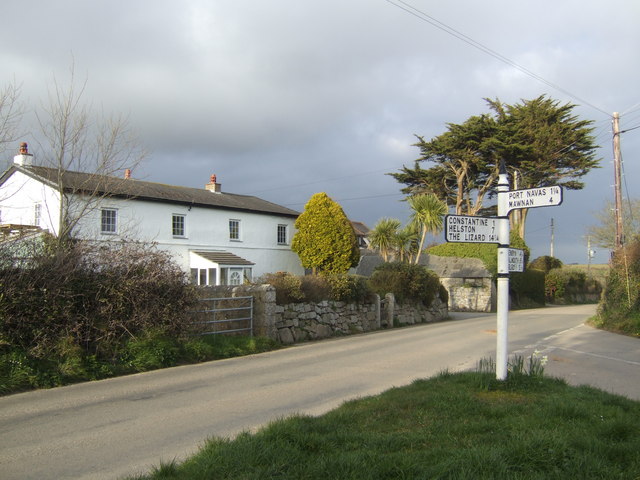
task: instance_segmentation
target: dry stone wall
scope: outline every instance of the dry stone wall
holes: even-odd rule
[[[270,285],[249,285],[233,287],[209,287],[203,290],[204,296],[245,296],[252,295],[254,299],[254,334],[268,337],[286,344],[370,331],[395,326],[440,321],[448,318],[448,306],[437,297],[429,308],[421,304],[410,304],[402,305],[396,304],[393,294],[387,294],[382,301],[377,295],[372,302],[351,303],[325,300],[317,303],[294,303],[286,305],[277,305],[275,288]]]

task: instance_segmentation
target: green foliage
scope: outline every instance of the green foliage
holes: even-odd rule
[[[345,273],[352,267],[357,266],[360,256],[357,241],[352,227],[341,207],[324,193],[317,193],[311,197],[304,210],[295,223],[297,231],[293,238],[291,247],[298,255],[304,268],[329,273]]]
[[[606,329],[640,337],[640,240],[635,240],[615,252],[609,273],[598,310],[598,325]]]
[[[426,306],[430,306],[437,294],[441,299],[443,295],[443,289],[438,277],[435,273],[420,265],[415,265],[398,262],[384,263],[378,266],[369,280],[370,286],[376,293],[382,297],[387,293],[393,293],[396,299],[399,303],[415,301],[421,302]]]
[[[525,308],[535,306],[544,306],[545,302],[545,273],[538,270],[527,269],[523,272],[512,272],[510,275],[510,280],[509,284],[513,307]]]
[[[596,280],[592,278],[588,278],[585,272],[579,271],[574,269],[554,268],[547,273],[545,279],[545,294],[547,301],[555,303],[570,303],[584,294],[599,294],[602,288]]]
[[[497,245],[480,243],[444,243],[427,248],[429,254],[446,257],[471,258],[476,258],[481,259],[486,269],[494,276],[497,275]]]
[[[440,200],[435,194],[430,193],[428,194],[419,194],[410,196],[407,201],[412,210],[411,221],[411,225],[415,231],[421,232],[418,249],[414,263],[419,263],[419,259],[423,249],[427,233],[438,234],[442,229],[444,215],[448,212],[446,202]]]
[[[554,257],[548,256],[542,256],[537,258],[530,262],[529,268],[542,271],[546,273],[553,269],[557,269],[562,267],[563,265],[562,261]]]
[[[355,275],[338,274],[326,276],[326,279],[331,289],[331,294],[330,298],[333,300],[347,302],[365,300],[371,296],[372,292],[369,286],[368,280],[366,277]]]
[[[388,261],[389,259],[394,253],[397,247],[397,237],[401,224],[400,220],[391,218],[381,218],[369,233],[368,236],[371,248],[379,251],[384,261]]]
[[[168,367],[176,364],[177,360],[180,356],[180,345],[177,339],[169,336],[165,332],[160,329],[151,329],[144,332],[139,338],[135,338],[128,341],[121,355],[121,361],[134,371],[140,372]]]
[[[574,388],[559,380],[543,376],[540,362],[516,358],[511,364],[507,381],[495,381],[495,372],[446,373],[377,395],[350,401],[321,416],[294,416],[274,422],[254,433],[244,432],[233,439],[212,437],[200,452],[181,464],[165,464],[142,478],[209,479],[303,479],[314,480],[337,479],[519,479],[631,479],[640,477],[640,403],[587,387]]]
[[[62,340],[59,351],[50,358],[36,358],[28,351],[16,347],[0,346],[0,395],[37,388],[48,388],[83,381],[102,379],[119,375],[145,371],[188,363],[194,363],[270,351],[279,348],[277,342],[265,337],[232,336],[214,335],[174,338],[166,335],[162,330],[154,329],[142,333],[138,338],[131,338],[125,342],[111,360],[100,359],[94,355],[87,355],[69,340]]]
[[[491,273],[494,278],[497,274],[497,245],[485,243],[445,243],[429,247],[426,251],[430,254],[447,257],[470,258],[477,258],[481,260],[487,270]],[[530,249],[514,229],[510,230],[510,247],[524,250],[525,260],[525,266],[530,253]]]
[[[263,275],[258,283],[263,283],[272,285],[276,290],[276,303],[282,305],[299,302],[303,300],[305,296],[302,290],[302,277],[294,275],[288,272],[278,272]]]
[[[389,174],[405,186],[403,192],[412,195],[419,193],[432,193],[452,207],[456,214],[478,215],[482,213],[484,200],[496,194],[499,161],[504,160],[511,175],[512,187],[521,189],[554,185],[560,185],[568,189],[582,189],[585,184],[579,180],[600,163],[595,154],[597,146],[592,135],[592,121],[579,119],[574,113],[576,105],[565,104],[542,95],[536,98],[509,105],[497,100],[486,100],[491,113],[471,117],[461,124],[448,123],[446,132],[429,140],[418,136],[421,158],[415,162],[414,168],[405,167],[398,173]],[[523,236],[527,209],[513,211],[514,222]],[[429,169],[421,166],[426,163],[430,164]]]
[[[319,302],[325,300],[346,301],[366,301],[372,292],[365,277],[345,274],[331,274],[296,276],[289,273],[280,272],[275,274],[268,274],[263,276],[260,281],[274,286],[276,290],[276,303],[280,305],[302,302]]]

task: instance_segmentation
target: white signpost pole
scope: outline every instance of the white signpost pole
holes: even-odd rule
[[[498,217],[482,217],[458,215],[445,215],[445,238],[447,242],[478,243],[497,243],[497,337],[496,360],[496,376],[498,380],[506,380],[508,371],[508,323],[509,301],[509,271],[524,271],[524,251],[516,249],[510,249],[510,225],[508,215],[511,210],[516,209],[555,206],[562,203],[563,191],[561,186],[551,186],[509,191],[509,182],[505,162],[501,161],[497,188],[498,206]]]
[[[497,276],[497,333],[496,356],[496,379],[506,381],[508,365],[508,322],[509,300],[509,257],[510,227],[508,215],[508,199],[509,183],[505,163],[501,162],[497,189],[498,193],[498,243]]]

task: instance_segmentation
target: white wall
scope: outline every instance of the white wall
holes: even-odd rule
[[[100,208],[117,208],[118,230],[116,235],[100,233],[100,210],[96,209],[86,216],[78,226],[76,234],[85,238],[95,238],[106,241],[117,239],[133,239],[149,242],[155,242],[159,247],[170,251],[179,265],[188,273],[191,266],[189,252],[195,250],[222,250],[239,256],[254,263],[253,270],[254,278],[264,274],[279,271],[288,271],[295,274],[304,274],[298,257],[290,248],[290,241],[295,231],[293,218],[274,215],[199,207],[193,207],[149,201],[106,198],[101,201]],[[172,218],[174,214],[185,216],[185,237],[173,237],[172,232]],[[234,241],[229,239],[229,219],[240,220],[240,241]],[[279,224],[287,225],[288,237],[288,245],[277,245],[277,228]]]
[[[7,179],[0,189],[0,223],[5,224],[35,225],[35,204],[39,202],[42,206],[41,214],[40,227],[57,235],[59,224],[59,196],[55,190],[35,180],[20,172],[16,172]]]
[[[254,263],[252,269],[254,278],[267,273],[286,271],[296,274],[304,274],[298,256],[289,248],[294,232],[294,218],[275,215],[179,205],[150,201],[103,198],[98,205],[93,206],[79,222],[73,233],[77,237],[104,241],[123,240],[137,240],[156,243],[159,247],[172,253],[175,260],[187,273],[190,269],[190,250],[222,250],[239,256]],[[0,223],[34,225],[34,204],[42,202],[41,227],[57,234],[59,219],[59,204],[56,191],[34,180],[20,172],[15,172],[0,188]],[[101,233],[101,208],[113,208],[117,210],[117,231],[116,235]],[[172,237],[172,218],[173,214],[185,215],[185,238]],[[229,239],[229,219],[240,220],[240,241],[234,241]],[[277,229],[279,224],[287,225],[288,245],[277,245]]]

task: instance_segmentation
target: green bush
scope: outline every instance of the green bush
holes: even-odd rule
[[[514,272],[510,274],[510,290],[513,306],[521,308],[535,306],[543,306],[545,303],[545,273],[538,270],[527,269],[523,272]]]
[[[598,325],[607,329],[640,337],[640,241],[636,239],[615,252],[609,273],[598,309]]]
[[[273,274],[266,274],[258,281],[262,283],[268,283],[276,288],[276,303],[280,305],[302,302],[320,302],[325,300],[346,301],[366,301],[372,293],[365,277],[345,274],[326,274],[298,276],[283,272]]]
[[[546,274],[545,281],[545,294],[547,301],[558,303],[569,303],[583,294],[600,293],[602,288],[597,280],[587,277],[586,273],[574,269],[556,268],[551,270]]]
[[[553,269],[561,268],[563,265],[562,261],[554,257],[548,256],[542,256],[537,258],[530,262],[529,267],[531,269],[544,271],[546,273]]]
[[[334,275],[330,275],[326,277],[327,281],[331,288],[331,299],[338,301],[351,302],[366,301],[373,293],[369,286],[368,279],[362,276],[343,274],[338,274]]]
[[[164,331],[157,329],[153,329],[146,332],[139,338],[129,340],[126,345],[121,355],[121,362],[135,371],[141,372],[150,370],[163,368],[175,365],[180,355],[180,344],[177,339],[169,337]]]
[[[276,290],[276,304],[283,305],[301,301],[306,297],[302,289],[302,278],[287,272],[278,272],[266,274],[256,281],[259,283],[271,284]]]
[[[495,277],[497,274],[497,245],[484,243],[455,243],[444,243],[427,248],[427,253],[439,256],[466,258],[477,258],[481,260],[488,271]],[[510,247],[524,250],[525,254],[525,266],[527,262],[531,251],[524,241],[515,230],[510,230]]]
[[[442,296],[443,289],[438,277],[435,273],[420,265],[415,265],[399,262],[394,262],[390,263],[384,263],[378,266],[369,280],[369,283],[374,292],[378,294],[382,297],[387,293],[393,293],[396,299],[399,303],[416,301],[422,302],[425,306],[430,306],[437,295]]]

